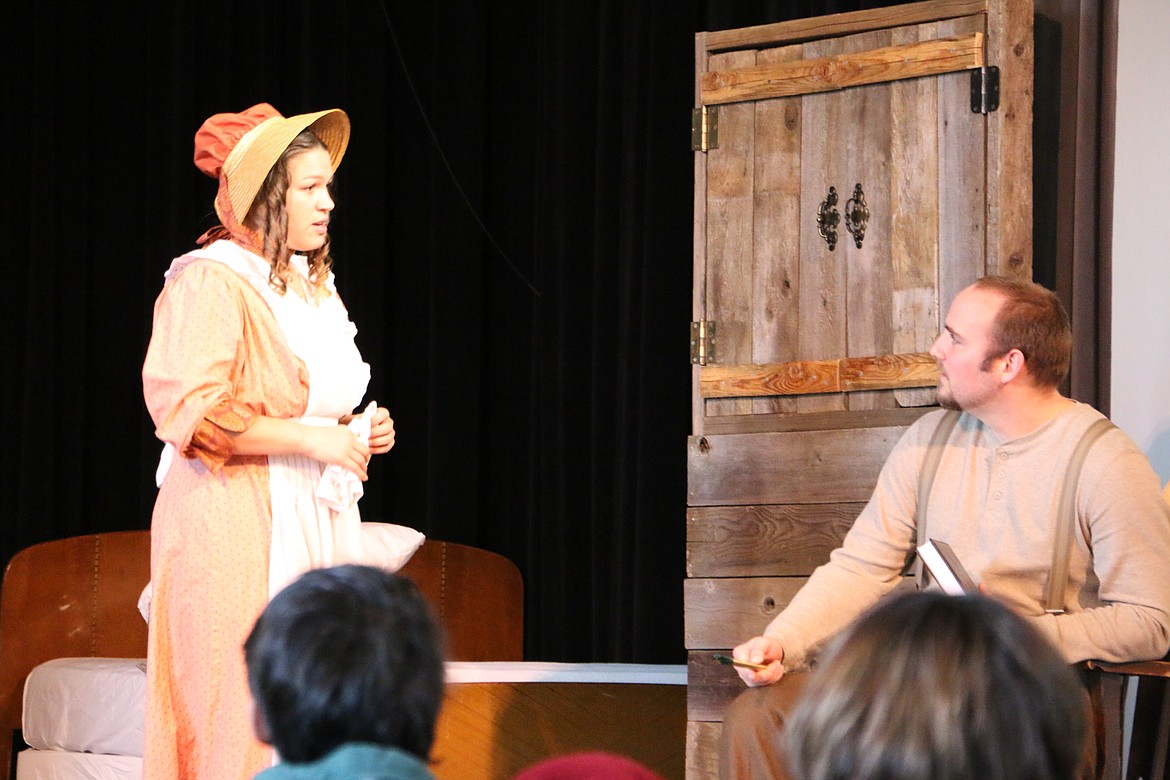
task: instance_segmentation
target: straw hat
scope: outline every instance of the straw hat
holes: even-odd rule
[[[219,179],[222,187],[226,187],[231,208],[237,220],[243,222],[269,172],[297,135],[306,130],[313,132],[327,148],[334,171],[338,167],[348,145],[350,126],[347,114],[338,108],[285,118],[269,104],[262,103],[238,113],[216,114],[205,121],[196,134],[194,160],[197,167],[209,176]]]

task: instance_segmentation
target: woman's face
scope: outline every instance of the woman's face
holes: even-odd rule
[[[288,159],[289,182],[285,203],[287,219],[287,247],[294,252],[309,252],[319,248],[326,242],[330,214],[335,206],[328,189],[333,175],[330,156],[324,148],[316,147]]]

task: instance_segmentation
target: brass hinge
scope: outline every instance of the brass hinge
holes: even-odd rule
[[[692,110],[692,150],[706,152],[712,149],[718,148],[718,109],[714,106],[701,106]]]
[[[697,365],[704,366],[715,360],[716,332],[716,321],[699,320],[691,323],[691,363]]]
[[[973,113],[987,114],[995,111],[999,108],[1000,88],[1000,72],[998,66],[986,66],[971,70],[970,92],[971,108]]]

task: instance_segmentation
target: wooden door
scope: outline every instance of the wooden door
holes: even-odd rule
[[[1031,276],[1031,4],[1023,0],[940,0],[740,30],[700,33],[696,38],[696,107],[707,114],[708,148],[695,153],[695,267],[693,332],[716,336],[698,352],[693,384],[693,436],[689,439],[685,641],[689,652],[687,777],[714,777],[714,748],[724,705],[743,687],[734,672],[713,662],[710,656],[760,632],[839,542],[871,492],[883,460],[905,428],[933,404],[937,369],[927,353],[952,297],[986,272]]]

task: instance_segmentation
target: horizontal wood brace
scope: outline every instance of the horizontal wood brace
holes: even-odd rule
[[[883,29],[936,22],[954,18],[988,13],[988,0],[928,0],[922,2],[849,12],[733,29],[701,33],[706,51],[712,52],[786,45],[814,39],[837,37]]]
[[[721,104],[824,92],[858,86],[980,68],[984,65],[984,33],[974,33],[875,49],[866,51],[788,62],[781,62],[720,71],[711,71],[701,74],[701,101],[703,105]]]
[[[734,398],[796,395],[935,386],[938,379],[937,362],[927,353],[905,353],[831,360],[803,361],[763,364],[709,365],[700,370],[700,393],[703,398]]]

